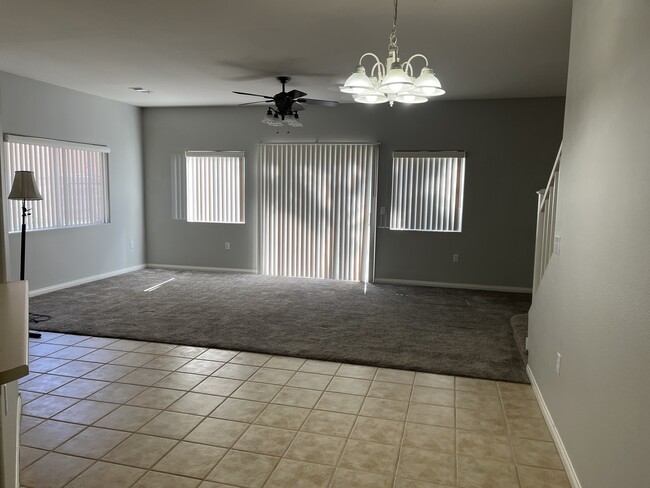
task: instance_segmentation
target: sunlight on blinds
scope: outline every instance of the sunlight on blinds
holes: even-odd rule
[[[108,165],[108,148],[57,141],[6,135],[4,144],[8,173],[7,183],[10,188],[15,171],[22,170],[33,171],[37,186],[43,197],[43,201],[32,201],[28,204],[32,209],[31,218],[26,220],[28,229],[45,229],[100,224],[109,222]],[[21,228],[21,201],[11,201],[9,207],[9,232],[17,232]]]
[[[245,223],[244,209],[245,205],[244,198],[244,154],[240,152],[207,152],[187,151],[186,156],[186,213],[188,222],[235,223]]]
[[[392,230],[438,231],[445,232],[461,232],[462,226],[465,159],[465,152],[394,152],[393,157],[392,188],[390,226]]]
[[[371,254],[375,197],[374,193],[378,152],[378,146],[367,144],[262,144],[259,148],[261,174],[260,197],[260,246],[261,270],[263,274],[285,276],[323,278],[360,281],[368,281],[371,265]]]

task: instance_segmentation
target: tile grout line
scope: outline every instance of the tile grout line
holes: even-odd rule
[[[351,440],[353,440],[351,437],[354,428],[357,424],[360,413],[367,398],[367,394],[370,389],[373,380],[371,379],[369,384],[358,411],[355,415],[354,421],[346,437],[346,439],[342,449],[338,456],[330,482],[327,486],[331,486],[334,481],[334,477],[336,476],[336,472],[340,469],[352,469],[343,467],[340,464],[344,454]],[[373,379],[375,378],[378,370],[378,368],[373,375]],[[335,393],[346,394],[350,393],[333,392]],[[348,377],[342,376],[338,376],[342,378],[346,378]],[[361,379],[359,378],[349,378],[352,379]]]
[[[520,472],[518,464],[510,430],[508,426],[506,410],[503,397],[499,383],[497,381],[497,390],[499,397],[501,407],[506,424],[506,433],[511,453],[513,463],[515,467],[517,482],[518,486],[521,487],[521,479]]]
[[[415,391],[414,387],[417,373],[413,375],[413,381],[411,384],[411,392],[409,398],[406,414],[403,423],[403,427],[399,445],[398,455],[394,472],[393,479],[393,488],[397,486],[398,475],[400,463],[402,459],[403,452],[404,446],[404,440],[406,436],[406,431],[409,413],[410,413],[413,397]]]

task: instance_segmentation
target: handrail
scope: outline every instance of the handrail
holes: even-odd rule
[[[547,184],[545,189],[538,191],[537,220],[534,271],[533,292],[536,290],[540,283],[554,251],[556,213],[558,192],[560,165],[562,150],[562,144],[561,144]]]
[[[547,184],[544,190],[541,190],[545,193],[543,194],[546,195],[550,187],[553,182],[556,172],[559,172],[559,167],[562,151],[562,144],[561,142],[558,152]]]

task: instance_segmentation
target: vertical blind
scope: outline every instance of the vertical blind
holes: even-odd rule
[[[32,215],[27,221],[27,229],[45,229],[98,224],[109,222],[108,163],[109,148],[51,140],[5,135],[4,146],[8,171],[7,183],[10,189],[15,171],[22,170],[33,171],[37,186],[44,200],[39,201],[30,201],[29,205],[32,209]],[[9,232],[19,231],[21,226],[22,201],[10,201],[9,222]]]
[[[172,186],[171,190],[172,200],[172,218],[175,220],[187,220],[187,215],[186,210],[187,206],[186,201],[186,171],[185,166],[186,164],[184,154],[173,154],[171,162],[171,180]]]
[[[465,152],[393,152],[392,186],[390,228],[396,230],[437,231],[460,232],[462,228],[465,158]]]
[[[245,161],[243,152],[209,152],[187,151],[186,156],[186,208],[187,222],[236,223],[244,223],[244,168]]]
[[[261,144],[259,150],[261,171],[260,210],[260,256],[262,273],[270,275],[338,279],[343,280],[368,281],[373,259],[371,252],[374,240],[373,209],[375,205],[375,186],[378,146],[369,144]]]

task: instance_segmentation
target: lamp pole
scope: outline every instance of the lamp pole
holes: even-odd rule
[[[31,209],[26,209],[26,201],[27,200],[23,199],[22,204],[22,215],[21,238],[21,252],[20,275],[20,279],[21,281],[25,279],[25,266],[26,244],[26,217],[30,215]],[[41,333],[32,331],[31,330],[28,332],[29,338],[41,338]]]
[[[29,215],[26,207],[25,198],[22,201],[22,216],[21,239],[21,252],[20,275],[20,279],[21,281],[25,279],[25,258],[26,250],[25,246],[26,238],[26,217]]]

